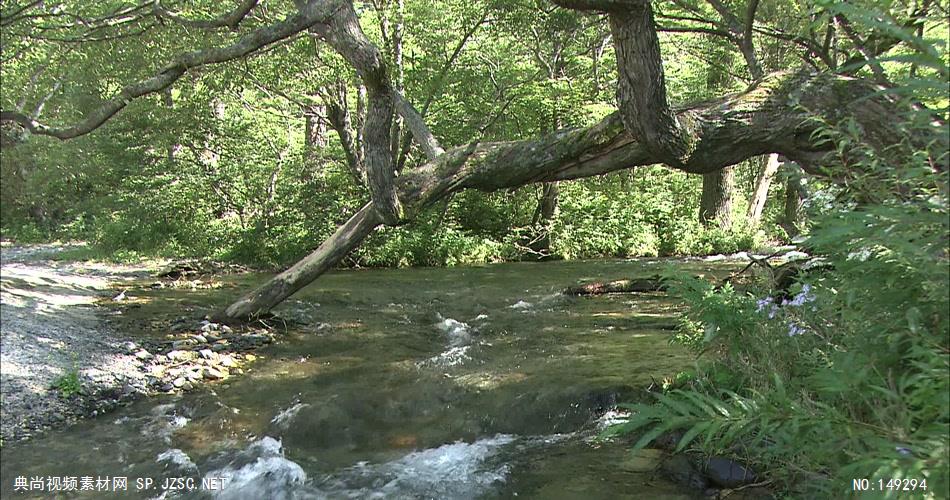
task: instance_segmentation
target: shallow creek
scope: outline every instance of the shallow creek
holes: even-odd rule
[[[689,498],[688,494],[654,474],[649,459],[631,456],[622,444],[594,440],[615,403],[640,399],[644,387],[693,364],[693,356],[668,342],[675,326],[675,307],[662,293],[573,298],[560,295],[561,288],[581,282],[646,276],[663,270],[672,260],[512,263],[448,269],[360,270],[332,272],[305,289],[274,312],[301,321],[275,343],[254,353],[259,357],[246,373],[184,395],[154,397],[26,443],[5,446],[0,490],[5,498],[49,498],[49,493],[14,492],[15,477],[128,477],[127,491],[82,491],[58,494],[59,498],[200,498]],[[217,278],[225,286],[215,290],[144,290],[136,293],[147,301],[126,315],[174,317],[219,306],[267,276],[243,275]],[[696,261],[675,263],[686,271],[724,275],[729,264]],[[224,490],[200,490],[202,479],[223,478]],[[176,478],[184,490],[162,490],[164,481]],[[147,477],[153,482],[147,490],[137,489]],[[136,335],[158,335],[145,327]]]

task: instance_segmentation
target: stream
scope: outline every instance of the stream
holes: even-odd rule
[[[722,275],[735,264],[654,259],[642,260],[499,264],[473,267],[335,271],[327,274],[275,310],[278,315],[300,321],[273,344],[254,352],[259,357],[244,374],[185,394],[152,397],[23,444],[4,445],[0,489],[4,498],[51,498],[50,492],[15,491],[16,478],[76,478],[75,491],[57,493],[57,498],[217,498],[227,499],[392,498],[692,498],[689,493],[655,475],[649,456],[632,457],[624,444],[595,440],[618,402],[642,400],[644,388],[693,364],[693,355],[668,342],[676,325],[675,306],[664,294],[648,293],[575,298],[561,295],[559,290],[579,282],[642,276],[660,272],[672,262],[685,271]],[[122,324],[144,337],[161,335],[149,327],[149,318],[182,316],[216,308],[269,276],[248,274],[216,277],[223,287],[209,290],[139,289],[129,293],[145,299],[143,305],[125,312]],[[113,487],[115,477],[128,477],[125,489]],[[110,477],[106,488],[94,480]]]

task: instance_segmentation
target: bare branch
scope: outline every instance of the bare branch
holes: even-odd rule
[[[159,0],[153,0],[153,7],[156,17],[169,19],[186,26],[207,29],[227,27],[234,30],[237,26],[259,2],[259,0],[242,0],[234,10],[228,13],[216,18],[208,20],[195,20],[189,19],[177,13],[169,11],[162,6]]]
[[[0,121],[15,121],[35,134],[45,135],[63,139],[68,139],[86,134],[99,127],[136,98],[163,90],[172,84],[190,69],[230,61],[250,54],[263,47],[296,34],[320,22],[324,22],[334,16],[338,5],[331,3],[311,3],[303,7],[296,13],[277,23],[253,31],[240,38],[232,45],[189,52],[179,56],[153,76],[124,87],[115,98],[107,101],[91,112],[76,125],[58,128],[43,124],[32,118],[16,111],[0,111]]]

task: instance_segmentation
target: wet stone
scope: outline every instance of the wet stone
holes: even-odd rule
[[[199,343],[203,344],[208,342],[208,339],[203,335],[194,335],[193,340],[194,340]]]
[[[187,383],[188,383],[186,379],[183,377],[177,377],[172,383],[173,386],[177,388],[181,388]]]
[[[658,467],[663,455],[662,450],[646,449],[638,451],[635,455],[624,461],[619,465],[622,469],[630,472],[641,473],[647,473],[652,472]]]
[[[706,462],[705,472],[710,481],[716,485],[723,488],[733,488],[754,482],[756,478],[755,473],[750,469],[730,459],[723,457],[711,457]]]
[[[684,455],[674,455],[662,463],[660,468],[664,475],[672,481],[694,490],[703,491],[707,488],[708,484],[706,477],[697,470],[690,459]]]
[[[190,347],[196,344],[195,343],[194,339],[185,339],[183,340],[177,340],[172,343],[172,347],[174,350],[178,350]]]
[[[205,368],[203,373],[205,378],[215,380],[219,380],[225,378],[227,375],[227,373],[222,371],[215,368]]]

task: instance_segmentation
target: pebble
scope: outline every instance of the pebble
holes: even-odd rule
[[[146,350],[144,349],[143,349],[135,353],[135,357],[141,360],[146,360],[150,359],[154,356]]]
[[[199,353],[202,358],[208,359],[212,359],[215,357],[215,353],[210,349],[203,349],[199,351]]]
[[[226,377],[227,373],[217,369],[213,368],[204,368],[204,377],[208,379],[218,380]]]
[[[225,344],[214,344],[210,349],[214,352],[219,352],[224,351],[228,349],[228,346]]]
[[[178,350],[192,346],[196,343],[193,339],[185,339],[181,340],[177,340],[172,343],[172,349]]]
[[[199,343],[207,343],[208,339],[204,336],[199,334],[194,336],[193,339]]]
[[[186,379],[183,377],[177,377],[172,383],[173,386],[177,388],[181,388],[187,383],[188,383]]]
[[[191,360],[196,358],[196,354],[191,351],[173,350],[168,353],[167,356],[169,360],[178,361],[182,361]]]

